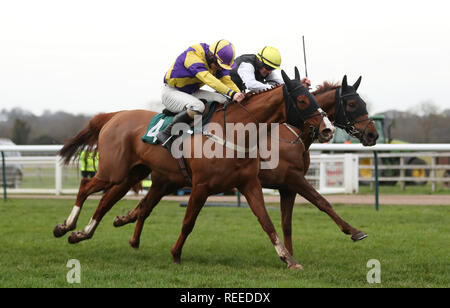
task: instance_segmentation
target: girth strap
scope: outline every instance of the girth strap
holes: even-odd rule
[[[184,157],[182,155],[182,157],[177,159],[177,164],[178,162],[179,169],[182,174],[187,182],[188,182],[191,187],[192,185],[192,180],[187,169]]]

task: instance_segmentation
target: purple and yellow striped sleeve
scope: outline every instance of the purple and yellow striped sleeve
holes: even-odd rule
[[[190,47],[177,58],[174,64],[166,74],[165,81],[169,85],[187,93],[192,93],[196,91],[205,84],[217,91],[231,97],[239,90],[231,80],[228,71],[223,70],[221,74],[217,77],[212,74],[212,70],[208,66],[206,60],[206,54],[208,51],[209,46],[205,44],[198,44]]]
[[[240,92],[240,90],[237,86],[232,80],[230,76],[231,75],[224,75],[220,80],[233,91],[237,93],[238,92]],[[230,97],[233,95],[229,95]]]

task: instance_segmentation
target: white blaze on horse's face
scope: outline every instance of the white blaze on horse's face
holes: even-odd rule
[[[324,123],[326,128],[331,130],[331,133],[334,134],[336,130],[335,126],[333,125],[327,116],[326,115],[323,119]],[[319,107],[319,112],[324,113],[326,113],[320,108]]]

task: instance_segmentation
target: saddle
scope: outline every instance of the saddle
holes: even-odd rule
[[[152,144],[158,144],[159,142],[156,136],[157,134],[171,123],[173,119],[176,114],[166,109],[161,112],[153,117],[149,124],[145,135],[141,139],[145,142]],[[209,102],[205,104],[205,109],[202,115],[202,127],[208,124],[216,108],[219,103],[215,102]],[[185,161],[183,157],[177,159],[178,166],[180,171],[183,175],[188,183],[192,186],[192,181],[187,167]],[[203,133],[203,131],[198,132],[194,130],[195,124],[193,120],[190,124],[190,134],[199,133]]]
[[[141,137],[142,141],[152,144],[158,144],[159,142],[156,137],[157,134],[171,123],[173,119],[176,114],[166,109],[165,108],[162,112],[155,115],[150,122],[147,128],[146,133]],[[216,109],[216,108],[219,103],[215,102],[209,102],[205,104],[205,109],[202,115],[202,124],[203,126],[209,123],[213,113]],[[193,128],[195,123],[193,121],[190,123],[190,127]],[[196,131],[192,133],[203,133]]]

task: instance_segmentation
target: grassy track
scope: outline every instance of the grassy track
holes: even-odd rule
[[[164,202],[158,206],[148,220],[143,233],[140,250],[134,251],[128,244],[134,224],[117,229],[112,226],[112,218],[135,206],[135,201],[121,201],[106,216],[97,230],[93,239],[74,245],[67,244],[67,236],[59,239],[54,238],[52,232],[54,226],[66,219],[72,207],[73,201],[61,200],[30,200],[12,199],[0,204],[0,287],[246,287],[450,287],[450,251],[449,247],[450,221],[450,207],[441,206],[384,206],[378,213],[370,206],[350,206],[336,205],[335,209],[345,220],[369,234],[368,238],[355,244],[323,213],[311,206],[295,206],[293,222],[293,234],[295,257],[306,268],[302,271],[289,271],[278,258],[272,245],[249,209],[245,208],[204,208],[199,217],[195,228],[184,247],[181,266],[172,264],[170,249],[177,239],[185,209],[172,202]],[[378,259],[381,264],[381,284],[368,284],[366,280],[367,269],[366,264],[369,259]],[[81,284],[67,284],[66,275],[69,270],[66,266],[68,259],[78,259],[81,265]],[[83,209],[78,226],[79,230],[85,226],[97,205],[97,201],[88,201]],[[268,211],[280,235],[280,213],[277,209]]]

